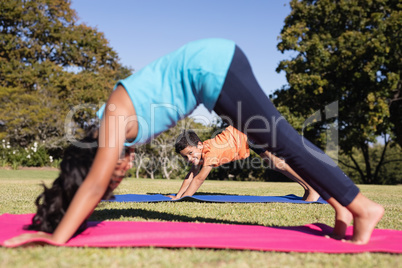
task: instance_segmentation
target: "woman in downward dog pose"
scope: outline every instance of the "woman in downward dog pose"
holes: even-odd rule
[[[257,83],[246,56],[234,42],[223,39],[206,39],[188,43],[179,49],[155,61],[129,77],[118,82],[105,107],[100,112],[102,118],[99,130],[98,147],[92,161],[89,156],[85,162],[90,167],[73,170],[63,168],[70,166],[69,162],[72,158],[65,158],[59,178],[68,178],[76,180],[79,186],[73,196],[66,197],[66,204],[54,218],[50,215],[34,219],[33,226],[52,226],[48,229],[36,228],[50,233],[40,232],[22,235],[6,241],[6,245],[12,246],[37,237],[45,238],[55,243],[62,244],[69,240],[90,215],[109,188],[114,188],[127,168],[130,155],[126,154],[122,160],[118,160],[125,147],[145,143],[167,129],[192,112],[198,104],[203,103],[207,109],[214,111],[231,125],[248,136],[257,144],[279,157],[284,159],[288,165],[335,208],[335,226],[333,236],[339,238],[344,237],[346,228],[353,219],[354,231],[351,242],[358,244],[368,243],[373,230],[383,214],[382,206],[366,198],[353,183],[327,155],[297,133],[279,113]],[[63,195],[65,190],[62,182],[61,189],[57,195]],[[84,152],[93,150],[80,148]],[[52,224],[42,223],[53,220]]]

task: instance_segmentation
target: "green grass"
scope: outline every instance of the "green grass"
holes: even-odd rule
[[[0,247],[0,267],[74,267],[78,266],[93,267],[290,267],[400,267],[402,260],[401,255],[373,253],[355,254],[316,254],[223,250],[201,249],[125,248],[69,248],[44,246],[9,249]],[[267,226],[287,226],[302,225],[314,222],[320,222],[333,225],[334,212],[329,205],[309,204],[282,204],[278,203],[244,204],[188,203],[161,203],[101,203],[89,219],[94,220],[159,221],[205,222],[231,224],[255,224]],[[0,170],[0,214],[7,213],[18,214],[35,212],[34,200],[41,190],[40,183],[50,184],[57,175],[56,171],[16,170]],[[294,183],[232,182],[207,180],[198,193],[253,195],[283,195],[292,193],[298,195],[302,195],[302,189]],[[385,186],[359,185],[361,191],[369,198],[383,205],[386,211],[377,228],[382,228],[402,230],[402,186]],[[181,185],[181,180],[125,179],[116,191],[116,194],[136,193],[140,194],[155,193],[175,193]]]

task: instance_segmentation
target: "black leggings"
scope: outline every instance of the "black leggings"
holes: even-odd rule
[[[326,200],[333,197],[344,206],[349,205],[360,191],[357,187],[325,153],[306,139],[299,135],[295,129],[283,118],[263,91],[256,80],[252,72],[251,67],[244,53],[236,46],[235,52],[230,66],[220,95],[214,108],[215,112],[230,124],[247,135],[257,144],[263,147],[273,153],[277,156],[283,158],[290,167],[308,183]]]

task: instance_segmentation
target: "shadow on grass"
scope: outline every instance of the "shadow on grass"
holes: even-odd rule
[[[233,221],[229,220],[222,220],[213,218],[201,217],[194,217],[179,215],[163,212],[153,211],[142,209],[104,209],[94,211],[89,220],[92,221],[117,220],[123,217],[140,217],[146,220],[170,221],[187,222],[197,222],[214,223],[227,224],[250,225],[261,225],[257,223]]]
[[[142,209],[105,209],[96,211],[91,216],[89,226],[95,226],[99,221],[110,220],[118,220],[122,217],[142,217],[144,220],[155,221],[195,222],[221,224],[242,225],[258,226],[300,232],[317,236],[323,236],[331,233],[333,228],[321,223],[315,223],[303,226],[289,226],[267,225],[262,225],[258,223],[244,222],[228,220],[222,220],[213,218],[201,217],[192,217],[163,212],[153,211]]]

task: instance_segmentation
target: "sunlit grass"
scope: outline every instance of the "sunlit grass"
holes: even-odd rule
[[[8,249],[0,247],[0,267],[74,267],[78,266],[91,267],[335,267],[398,267],[402,260],[401,255],[371,253],[357,254],[320,254],[219,250],[142,248],[64,248],[47,246],[41,247]],[[321,222],[332,226],[334,213],[329,205],[272,203],[243,204],[178,202],[144,203],[116,203],[102,202],[91,216],[91,220],[157,221],[202,222],[225,224],[254,224],[268,226],[289,226],[302,225],[314,222]],[[58,173],[54,171],[22,171],[0,170],[0,213],[22,214],[35,212],[34,200],[40,192],[42,181],[49,186]],[[302,194],[302,190],[296,183],[278,183],[211,181],[206,180],[199,193],[251,195],[269,195]],[[389,186],[359,185],[361,191],[371,199],[383,205],[386,211],[385,215],[377,228],[402,230],[402,186]],[[162,193],[175,193],[179,188],[182,180],[153,180],[128,178],[117,189],[116,194],[135,193],[139,194]]]

